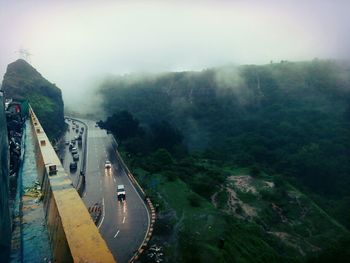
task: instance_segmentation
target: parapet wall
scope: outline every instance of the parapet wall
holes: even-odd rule
[[[38,171],[40,172],[40,180],[44,196],[44,205],[54,260],[56,262],[116,262],[106,244],[102,238],[89,213],[72,184],[72,183],[61,164],[59,159],[32,109],[29,110],[34,137],[36,138],[36,150]]]

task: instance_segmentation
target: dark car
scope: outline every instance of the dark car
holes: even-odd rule
[[[75,162],[71,162],[70,165],[70,171],[76,171],[77,169],[77,163]]]
[[[78,152],[77,148],[73,147],[71,151],[71,152],[73,155],[78,153]]]
[[[76,161],[80,160],[79,159],[79,154],[74,154],[73,156],[73,160]]]

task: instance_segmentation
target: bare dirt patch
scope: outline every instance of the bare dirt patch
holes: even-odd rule
[[[284,243],[288,246],[292,247],[298,251],[302,256],[306,255],[308,251],[317,252],[321,250],[319,247],[313,245],[304,239],[302,238],[291,235],[285,232],[272,231],[266,232],[277,237]]]
[[[266,186],[266,187],[270,188],[274,188],[274,182],[264,181],[264,182]]]
[[[251,176],[247,175],[240,175],[238,176],[230,176],[229,175],[228,180],[234,182],[235,185],[240,191],[245,192],[250,192],[254,194],[257,194],[257,190],[256,189],[252,184],[253,179]]]
[[[221,191],[226,191],[228,194],[228,199],[226,204],[226,208],[222,210],[224,211],[235,216],[239,218],[250,218],[255,217],[257,216],[257,212],[255,208],[246,203],[239,199],[236,192],[230,187],[226,186],[225,188],[221,188],[220,192]],[[211,197],[211,201],[213,205],[217,208],[218,208],[217,196],[218,192],[215,192]]]
[[[303,256],[305,256],[306,255],[304,251],[303,250],[300,246],[296,244],[296,240],[293,239],[296,239],[287,233],[285,232],[270,231],[272,232],[266,232],[273,235],[277,237],[284,243],[289,246],[294,248]]]

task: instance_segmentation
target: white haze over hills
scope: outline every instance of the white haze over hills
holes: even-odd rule
[[[321,58],[348,59],[350,48],[350,17],[347,13],[350,9],[350,1],[315,1],[272,1],[244,0],[172,1],[54,1],[35,0],[31,1],[8,1],[0,0],[0,72],[1,78],[6,70],[6,66],[18,58],[17,50],[22,47],[31,52],[30,62],[42,75],[62,89],[65,104],[74,109],[81,109],[88,93],[106,76],[138,72],[154,72],[196,70],[228,64],[265,64],[271,61],[290,60],[309,60],[316,57]]]

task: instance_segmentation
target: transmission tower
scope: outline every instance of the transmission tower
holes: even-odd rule
[[[28,50],[21,47],[20,49],[15,52],[16,53],[20,54],[19,55],[19,58],[22,59],[23,59],[30,63],[30,58],[32,55]]]

